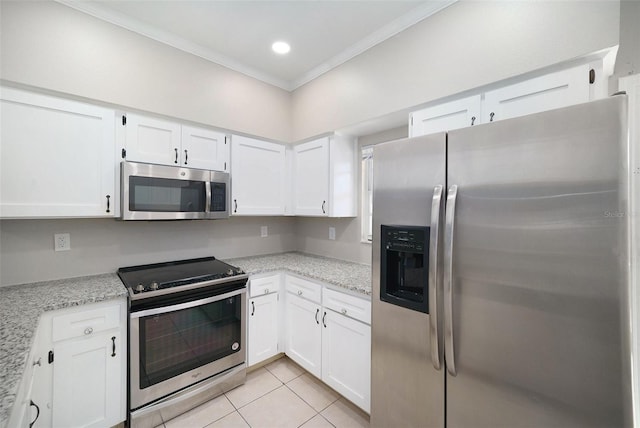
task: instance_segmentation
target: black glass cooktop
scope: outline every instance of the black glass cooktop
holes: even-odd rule
[[[117,272],[126,287],[131,289],[135,293],[165,289],[219,279],[228,278],[244,274],[241,269],[211,257],[168,262],[119,268]]]

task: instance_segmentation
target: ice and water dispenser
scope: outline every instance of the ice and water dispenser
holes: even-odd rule
[[[409,226],[381,225],[381,242],[380,297],[382,301],[417,311],[428,313],[428,283],[429,261],[429,238],[430,228],[425,226]]]

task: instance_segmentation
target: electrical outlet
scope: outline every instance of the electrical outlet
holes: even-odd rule
[[[335,240],[336,236],[336,232],[335,227],[329,227],[329,239],[331,240]]]
[[[261,237],[267,237],[268,235],[268,226],[261,226]]]
[[[70,238],[70,234],[68,233],[62,233],[60,234],[54,234],[54,250],[57,251],[67,251],[71,249]]]

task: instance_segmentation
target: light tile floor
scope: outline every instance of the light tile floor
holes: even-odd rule
[[[165,423],[164,428],[233,428],[237,427],[266,428],[294,427],[311,428],[350,428],[369,427],[369,416],[287,358],[284,357],[248,374],[244,384],[192,410]]]

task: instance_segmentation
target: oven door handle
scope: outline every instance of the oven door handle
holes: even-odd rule
[[[226,293],[202,299],[193,301],[186,302],[170,306],[150,309],[137,312],[131,312],[130,316],[132,319],[176,311],[195,307],[222,300],[246,293],[246,288],[241,288],[243,289],[236,290]]]

